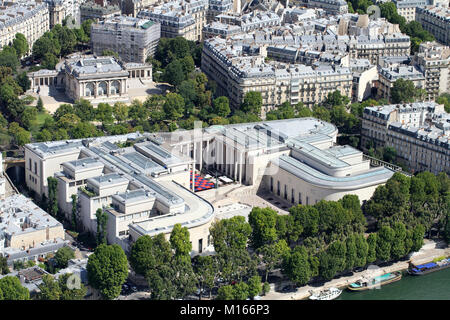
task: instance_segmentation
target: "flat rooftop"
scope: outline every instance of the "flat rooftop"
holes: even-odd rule
[[[344,177],[336,177],[330,176],[306,164],[305,164],[294,158],[289,156],[280,156],[279,158],[272,161],[276,165],[299,178],[317,186],[329,189],[330,188],[348,190],[352,190],[375,185],[382,183],[389,179],[395,172],[384,167],[370,170],[361,174],[352,175]]]
[[[205,200],[173,182],[161,182],[165,187],[173,190],[185,200],[186,210],[184,213],[178,214],[172,214],[153,217],[145,221],[133,224],[130,225],[130,229],[133,229],[140,234],[153,236],[160,233],[169,233],[178,222],[183,227],[191,228],[193,227],[202,225],[212,220],[214,216],[214,210],[212,205]]]
[[[14,235],[33,232],[39,230],[61,226],[63,225],[55,219],[49,214],[39,207],[30,199],[21,194],[17,194],[0,201],[0,238],[5,235]]]

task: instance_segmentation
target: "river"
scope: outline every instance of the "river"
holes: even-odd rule
[[[399,281],[381,287],[381,289],[375,289],[359,292],[352,292],[346,289],[337,300],[450,300],[450,268],[448,268],[443,270],[421,276],[411,276],[405,272],[403,274],[403,278]]]

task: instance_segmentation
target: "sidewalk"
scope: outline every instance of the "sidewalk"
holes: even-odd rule
[[[298,300],[307,299],[310,295],[309,290],[318,291],[332,287],[343,288],[359,279],[368,272],[365,270],[361,272],[355,273],[351,276],[334,279],[325,283],[322,287],[302,286],[296,292],[284,293],[272,291],[262,297],[262,300]],[[431,261],[435,258],[442,256],[450,256],[450,247],[439,249],[435,247],[436,243],[430,240],[425,240],[425,244],[420,251],[413,254],[410,261],[415,264],[420,264]],[[408,261],[394,263],[390,266],[381,268],[383,274],[396,271],[404,270],[408,268]]]

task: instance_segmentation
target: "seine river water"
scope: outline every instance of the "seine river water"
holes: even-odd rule
[[[385,285],[379,289],[375,289],[359,292],[350,292],[349,290],[345,290],[337,300],[450,300],[450,268],[449,268],[422,276],[411,276],[404,272],[403,277],[400,281]]]

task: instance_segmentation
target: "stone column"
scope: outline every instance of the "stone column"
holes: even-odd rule
[[[238,159],[241,160],[238,157],[238,151],[236,147],[234,150],[233,156],[234,164],[234,180],[237,180],[238,176],[237,177],[238,163]]]
[[[239,183],[243,184],[242,183],[242,176],[244,167],[243,152],[240,152],[239,155],[240,166],[239,173]]]

